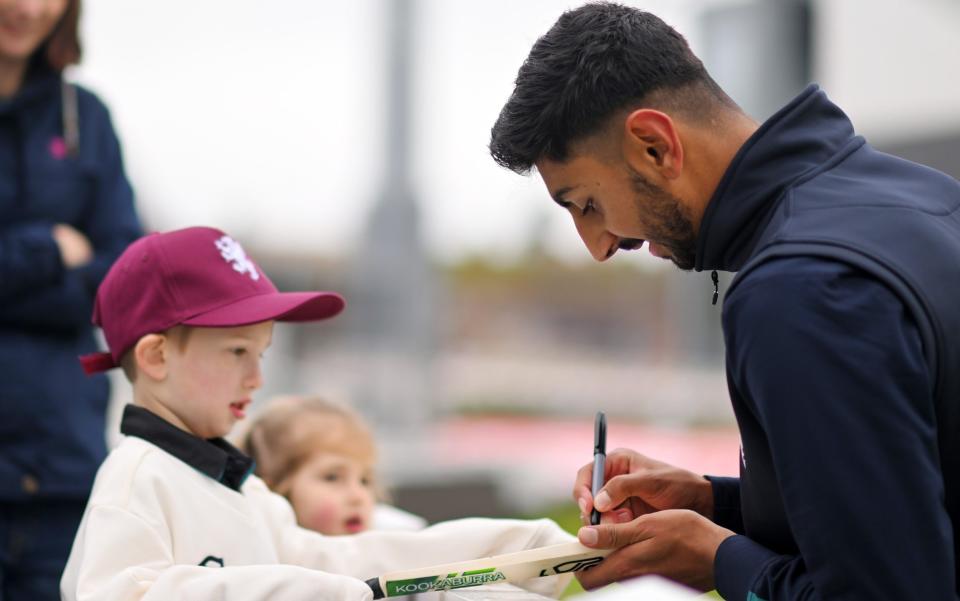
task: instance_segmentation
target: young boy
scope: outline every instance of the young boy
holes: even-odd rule
[[[260,356],[269,347],[274,321],[313,321],[333,317],[345,306],[341,296],[327,292],[280,293],[233,239],[216,229],[197,227],[144,237],[128,247],[111,269],[98,291],[93,320],[103,329],[110,351],[80,358],[89,373],[121,366],[133,386],[134,405],[126,406],[120,429],[126,437],[101,466],[60,585],[64,601],[190,600],[368,600],[373,595],[363,580],[389,571],[472,558],[573,540],[550,520],[527,521],[467,519],[440,524],[418,532],[369,532],[347,537],[328,537],[297,526],[291,506],[252,474],[253,462],[222,439],[244,415],[253,392],[261,386]],[[564,583],[552,577],[531,581],[531,587],[556,596]]]

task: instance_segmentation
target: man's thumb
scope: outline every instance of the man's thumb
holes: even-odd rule
[[[638,520],[617,524],[612,523],[581,527],[578,532],[578,540],[586,547],[607,549],[623,547],[643,539]]]

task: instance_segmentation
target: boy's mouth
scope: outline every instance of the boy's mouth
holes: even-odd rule
[[[230,408],[231,412],[236,419],[242,419],[246,416],[245,408],[251,402],[248,400],[240,400],[242,401],[237,401],[230,404]]]

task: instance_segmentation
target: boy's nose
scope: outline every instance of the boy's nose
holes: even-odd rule
[[[245,387],[250,390],[256,390],[262,387],[263,383],[262,371],[258,361],[250,370],[244,383]]]

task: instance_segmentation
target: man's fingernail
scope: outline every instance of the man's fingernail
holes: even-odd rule
[[[580,511],[581,514],[586,514],[587,512],[587,503],[585,499],[581,497],[581,498],[578,499],[578,504]]]
[[[585,527],[578,530],[578,537],[581,543],[588,545],[596,544],[598,540],[598,531],[594,528],[589,527]]]
[[[605,511],[611,503],[610,497],[606,491],[600,491],[597,495],[594,501],[594,504],[597,509],[601,511]]]

